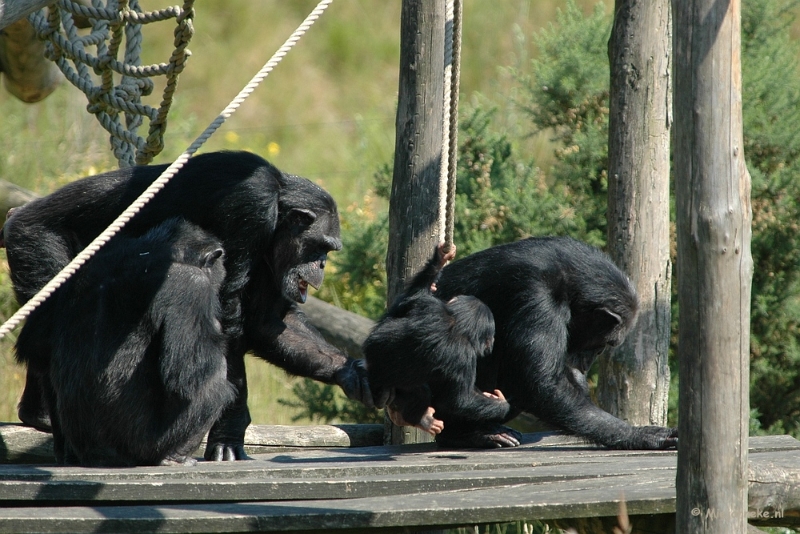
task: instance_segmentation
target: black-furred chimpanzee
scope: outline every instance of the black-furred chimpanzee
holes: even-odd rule
[[[296,304],[305,301],[309,285],[317,287],[322,281],[328,252],[341,249],[337,204],[326,191],[304,178],[285,174],[258,156],[245,152],[216,152],[193,157],[151,201],[126,225],[127,234],[140,235],[169,218],[182,217],[218,238],[224,247],[226,277],[220,293],[223,331],[227,339],[228,380],[237,388],[237,397],[210,430],[205,457],[216,461],[246,458],[243,447],[244,433],[249,421],[244,356],[248,350],[293,374],[340,385],[348,396],[372,404],[365,367],[325,341],[308,323]],[[132,167],[85,178],[15,210],[6,223],[4,235],[13,286],[19,302],[26,302],[154,181],[166,169],[166,165]],[[26,424],[46,428],[49,424],[39,388],[30,372],[19,408],[20,419]],[[23,360],[33,360],[30,355],[22,355]]]
[[[219,294],[225,275],[222,244],[206,232],[180,219],[169,219],[138,238],[119,233],[29,316],[17,342],[18,355],[38,377],[50,410],[57,462],[90,466],[121,466],[195,463],[191,456],[215,421],[236,396],[235,388],[227,379],[226,340],[222,330]]]
[[[677,430],[655,426],[634,427],[595,406],[590,399],[585,374],[597,355],[607,347],[619,346],[636,321],[639,300],[627,276],[600,250],[569,238],[529,238],[528,239],[487,249],[454,262],[443,269],[437,284],[437,296],[445,300],[458,295],[473,295],[482,300],[493,312],[497,331],[493,353],[478,362],[477,387],[486,391],[501,389],[512,408],[511,416],[526,411],[550,424],[608,447],[624,449],[658,449],[677,446]],[[468,422],[462,425],[447,425],[436,441],[445,445],[468,446],[481,443],[495,431],[479,424]]]
[[[485,395],[475,387],[476,364],[478,359],[491,353],[496,329],[492,313],[478,298],[463,295],[450,297],[446,303],[435,296],[432,289],[443,266],[455,256],[455,247],[446,255],[441,244],[426,265],[411,281],[372,330],[362,347],[366,359],[369,379],[376,406],[382,406],[386,400],[390,415],[399,414],[402,418],[392,417],[396,424],[406,423],[436,435],[452,421],[458,422],[465,418],[473,424],[495,426],[506,419],[510,409],[509,404],[501,398]],[[486,446],[518,445],[517,437],[499,432],[487,439]]]

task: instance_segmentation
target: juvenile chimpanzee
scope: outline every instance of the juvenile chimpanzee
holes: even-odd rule
[[[64,463],[78,463],[88,466],[127,466],[195,462],[190,457],[221,413],[235,398],[235,389],[226,376],[226,341],[222,331],[219,292],[225,276],[221,243],[191,223],[172,218],[137,238],[119,234],[30,315],[18,339],[18,355],[39,378],[49,404],[57,461]]]
[[[494,314],[497,330],[493,353],[478,361],[477,386],[483,390],[501,389],[512,407],[511,417],[523,411],[532,413],[545,422],[608,447],[626,449],[657,449],[677,446],[677,430],[654,426],[634,427],[598,408],[590,401],[585,375],[597,355],[606,347],[618,346],[635,323],[638,307],[637,295],[628,278],[599,250],[569,238],[532,238],[517,242],[493,247],[461,259],[444,268],[437,285],[437,296],[445,300],[457,295],[474,295],[487,304]],[[446,445],[467,446],[482,442],[495,431],[483,425],[474,423],[452,424],[448,423],[436,441]]]
[[[455,256],[455,248],[445,255],[441,244],[426,265],[413,279],[374,328],[363,345],[370,383],[376,403],[379,407],[388,396],[388,409],[402,418],[393,417],[394,423],[407,423],[436,435],[452,421],[458,421],[466,417],[473,423],[484,425],[496,425],[506,419],[511,406],[501,398],[485,395],[474,386],[477,359],[491,352],[495,333],[494,319],[489,308],[473,296],[455,296],[445,302],[433,295],[432,288],[442,267]],[[486,445],[501,446],[497,441],[509,438],[498,432]]]
[[[245,458],[243,446],[244,432],[250,421],[244,360],[248,350],[294,374],[340,385],[348,396],[372,404],[364,366],[326,342],[308,323],[296,304],[305,301],[309,285],[316,287],[322,282],[328,252],[341,249],[338,214],[335,202],[322,188],[303,178],[283,173],[258,156],[245,152],[216,152],[193,157],[172,179],[125,227],[129,235],[141,235],[168,218],[182,217],[218,238],[224,247],[226,276],[220,292],[223,332],[226,338],[228,379],[237,389],[237,397],[210,430],[206,459],[225,460]],[[161,165],[121,169],[73,182],[50,195],[15,210],[6,223],[4,234],[12,280],[18,301],[26,302],[136,198],[167,166]],[[47,428],[49,424],[36,380],[29,375],[19,409],[20,419],[29,425]],[[22,360],[31,361],[37,357],[22,352]]]

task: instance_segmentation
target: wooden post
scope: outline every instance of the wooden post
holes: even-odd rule
[[[11,24],[23,19],[31,13],[54,3],[54,0],[0,0],[0,30]]]
[[[27,103],[34,103],[42,100],[54,91],[63,78],[62,74],[55,64],[45,57],[45,43],[39,40],[33,27],[27,19],[22,19],[8,25],[0,31],[0,70],[3,74],[3,84],[10,94]]]
[[[609,133],[608,228],[608,251],[618,266],[630,276],[639,296],[640,310],[637,324],[620,348],[599,358],[598,404],[607,411],[631,424],[666,426],[669,385],[670,292],[671,278],[669,219],[670,125],[671,101],[670,71],[671,55],[671,31],[670,0],[616,0],[613,27],[608,49],[611,74]]]
[[[677,262],[679,305],[679,329],[678,354],[680,362],[679,445],[676,482],[677,496],[676,533],[726,533],[747,531],[747,450],[749,407],[749,322],[752,269],[750,183],[743,152],[740,46],[740,0],[674,0],[675,109],[675,173],[677,220]]]
[[[401,20],[401,51],[394,169],[389,211],[389,238],[387,258],[388,302],[392,301],[402,290],[407,279],[419,270],[430,257],[435,247],[443,238],[439,222],[440,170],[442,161],[445,5],[440,0],[403,0]],[[391,429],[387,434],[387,441],[396,444],[431,441],[429,434],[407,427],[395,427],[386,423]]]

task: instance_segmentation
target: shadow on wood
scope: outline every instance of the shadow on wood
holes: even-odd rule
[[[394,446],[375,446],[382,438],[382,425],[343,425],[339,427],[253,427],[246,440],[254,461],[228,462],[200,462],[194,467],[145,467],[124,469],[60,467],[42,463],[0,465],[0,532],[232,532],[321,531],[351,532],[359,530],[407,531],[537,519],[577,528],[579,532],[610,532],[623,499],[634,530],[647,527],[649,532],[674,532],[676,451],[612,451],[585,444],[581,439],[556,433],[526,433],[520,448],[493,450],[444,450],[432,443]],[[786,435],[750,438],[749,519],[760,525],[800,526],[800,442]],[[23,434],[30,434],[27,443],[38,446],[50,436],[18,425],[0,425],[0,438],[7,451],[12,442],[24,443]],[[259,446],[270,453],[252,453]]]

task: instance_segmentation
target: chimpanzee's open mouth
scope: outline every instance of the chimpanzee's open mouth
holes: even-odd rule
[[[320,288],[316,285],[309,282],[302,278],[298,279],[298,288],[300,295],[301,303],[305,303],[307,299],[309,286],[313,287],[318,290]]]
[[[300,279],[298,283],[298,287],[300,295],[301,301],[303,303],[305,303],[307,299],[308,289],[308,285],[309,285],[307,281]]]

